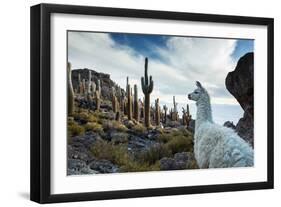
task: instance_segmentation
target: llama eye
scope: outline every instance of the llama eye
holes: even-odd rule
[[[197,90],[196,92],[193,93],[198,94]]]

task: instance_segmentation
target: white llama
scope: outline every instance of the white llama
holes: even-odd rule
[[[188,95],[188,99],[196,101],[197,109],[197,115],[195,124],[194,145],[194,151],[195,157],[200,168],[215,168],[238,167],[244,167],[253,166],[254,163],[253,158],[253,150],[247,142],[246,142],[240,137],[232,129],[225,127],[219,125],[214,123],[212,117],[212,113],[209,95],[205,88],[202,87],[201,83],[197,81],[196,84],[197,88],[195,91]]]

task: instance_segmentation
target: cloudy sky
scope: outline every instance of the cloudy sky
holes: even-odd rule
[[[72,63],[72,69],[83,68],[88,68],[93,69],[99,72],[108,73],[115,82],[125,89],[126,81],[126,77],[129,76],[130,85],[137,84],[139,89],[139,94],[142,96],[140,79],[144,72],[144,58],[148,57],[149,61],[148,68],[148,73],[153,76],[154,84],[154,89],[151,95],[151,101],[159,97],[161,105],[166,104],[171,108],[174,94],[179,105],[178,109],[181,113],[181,108],[186,106],[187,103],[190,104],[191,112],[194,118],[196,117],[196,108],[193,102],[187,100],[187,94],[191,92],[195,89],[195,81],[199,80],[208,91],[211,97],[214,118],[217,123],[222,124],[228,120],[236,122],[242,117],[243,111],[237,102],[225,88],[225,78],[228,72],[233,71],[239,58],[248,52],[253,51],[254,44],[253,40],[218,39],[212,38],[180,37],[174,36],[110,33],[80,32],[68,32],[68,61]]]

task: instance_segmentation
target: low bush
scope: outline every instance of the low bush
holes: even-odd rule
[[[159,161],[152,164],[148,162],[144,161],[140,162],[140,161],[135,159],[128,153],[127,146],[126,144],[121,144],[115,145],[111,142],[109,142],[102,140],[100,140],[94,144],[91,149],[92,154],[97,158],[100,159],[106,159],[119,166],[121,172],[136,172],[147,171],[160,170],[160,166]]]
[[[103,127],[105,131],[110,130],[114,130],[122,132],[125,132],[129,129],[126,126],[119,122],[114,120],[110,121],[111,120],[107,120],[103,122]]]
[[[151,147],[148,149],[140,153],[137,157],[138,160],[143,163],[154,164],[159,160],[164,157],[168,157],[172,156],[172,152],[166,145],[161,143],[162,144],[156,144]]]
[[[132,129],[133,131],[139,134],[142,134],[146,132],[146,127],[145,127],[141,124],[137,124],[133,126]]]
[[[165,144],[166,147],[170,150],[171,150],[172,154],[174,154],[178,152],[193,152],[193,135],[188,130],[184,129],[176,129],[178,130],[174,130],[168,133],[167,132],[159,135],[157,140]]]
[[[68,132],[68,137],[71,137],[81,135],[85,133],[85,131],[83,127],[79,125],[74,121],[68,121],[68,128],[67,126]]]
[[[192,152],[193,150],[193,142],[191,138],[183,136],[175,136],[175,137],[170,140],[170,141],[165,144],[170,151],[171,149],[172,154],[174,154],[178,152]]]
[[[88,122],[88,123],[84,125],[85,130],[88,131],[93,131],[98,133],[103,131],[103,128],[101,124],[94,122]]]

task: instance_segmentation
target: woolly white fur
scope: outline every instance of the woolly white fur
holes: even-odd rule
[[[254,158],[253,151],[252,147],[238,135],[235,131],[231,129],[217,124],[213,122],[211,106],[210,99],[209,95],[205,88],[198,82],[196,82],[197,88],[194,92],[188,95],[189,99],[196,101],[197,109],[197,116],[195,124],[194,145],[194,152],[197,163],[200,168],[215,168],[238,167],[244,167],[253,166],[254,162]]]

